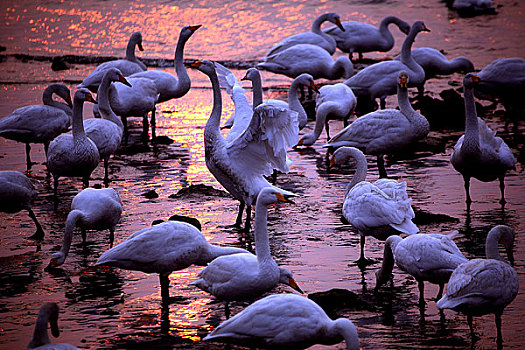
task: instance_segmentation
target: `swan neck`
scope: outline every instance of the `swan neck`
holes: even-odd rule
[[[111,81],[108,77],[104,76],[102,80],[97,93],[98,103],[98,108],[102,118],[110,121],[114,123],[123,131],[124,126],[122,122],[116,115],[112,110],[109,98],[109,90],[111,85]]]
[[[395,261],[394,256],[394,252],[397,246],[402,240],[401,236],[393,235],[388,238],[385,243],[382,265],[380,269],[377,273],[378,279],[378,283],[382,284],[387,281],[390,277],[392,273]]]
[[[205,138],[205,142],[212,146],[216,147],[215,143],[219,140],[224,140],[221,135],[219,129],[220,125],[220,121],[222,110],[222,99],[219,82],[216,72],[215,73],[215,69],[209,76],[212,85],[213,97],[213,107],[209,118],[206,124],[204,134]]]
[[[325,125],[327,117],[331,112],[331,107],[328,103],[324,103],[317,109],[316,114],[316,119],[314,129],[312,133],[311,134],[314,138],[316,140],[319,138]]]
[[[499,251],[498,246],[500,242],[504,244],[507,254],[512,264],[513,260],[513,256],[512,249],[514,238],[513,232],[507,227],[502,225],[499,225],[489,231],[486,240],[485,251],[487,259],[494,259],[504,261],[504,258],[500,255]]]
[[[301,129],[306,125],[307,121],[307,117],[306,112],[300,101],[298,97],[298,92],[299,84],[294,80],[291,85],[289,89],[288,100],[288,104],[290,109],[298,113],[298,117],[299,127]]]
[[[379,28],[379,32],[380,32],[382,37],[386,39],[389,44],[392,43],[393,46],[394,40],[394,39],[388,27],[390,23],[396,23],[397,25],[396,17],[390,16],[385,18],[381,21]]]
[[[408,63],[415,63],[411,55],[411,49],[413,44],[415,40],[415,38],[418,33],[419,32],[415,30],[411,30],[405,39],[402,45],[401,53],[401,57],[400,60],[406,65],[408,65]]]
[[[84,101],[80,99],[74,99],[73,109],[72,126],[72,131],[73,139],[75,142],[82,139],[86,137],[83,122],[83,109]]]
[[[27,348],[34,348],[51,343],[47,330],[48,323],[50,318],[50,314],[52,311],[49,306],[50,305],[45,305],[40,311],[36,322],[34,331],[33,336]]]
[[[471,147],[479,147],[479,137],[478,120],[475,104],[474,96],[472,87],[464,86],[464,92],[465,114],[465,134],[463,144],[467,144]]]
[[[367,173],[367,163],[366,158],[362,152],[357,149],[353,148],[340,148],[345,152],[344,155],[345,159],[353,158],[356,163],[356,169],[351,181],[347,185],[345,189],[345,198],[352,188],[358,183],[362,181],[365,181]]]
[[[71,115],[71,108],[67,105],[63,103],[54,100],[52,97],[53,94],[56,93],[57,88],[56,90],[52,85],[52,87],[45,89],[43,93],[42,100],[43,104],[46,105],[61,109],[62,110],[68,114]]]
[[[62,245],[60,251],[63,255],[62,260],[59,264],[60,265],[64,262],[68,255],[72,241],[74,230],[76,227],[78,221],[82,216],[82,212],[78,210],[72,210],[68,215],[65,226],[65,232]]]
[[[413,109],[413,108],[409,100],[408,89],[406,88],[402,88],[398,86],[397,91],[397,97],[400,110],[407,118],[407,119],[412,120],[414,119],[414,115],[418,113]]]
[[[260,74],[255,74],[255,76],[252,81],[253,97],[253,109],[254,109],[258,106],[263,103],[263,97],[262,82]]]
[[[466,73],[472,72],[474,69],[472,62],[466,58],[459,56],[461,57],[456,57],[449,61],[447,61],[448,63],[449,68],[447,73],[453,73],[458,71],[462,71]]]
[[[347,79],[351,77],[353,73],[353,65],[346,55],[338,58],[332,66],[331,70],[328,72],[330,76],[330,79],[334,79],[332,80],[338,79],[342,77],[345,79]]]
[[[191,85],[191,82],[189,77],[185,66],[183,57],[184,49],[186,43],[189,38],[185,36],[181,33],[178,40],[175,52],[174,58],[174,62],[175,68],[178,78],[178,80],[176,88],[182,90],[186,93],[189,89]]]
[[[137,44],[135,40],[130,40],[127,45],[126,52],[126,59],[131,61],[135,61],[136,59],[135,52],[135,48],[136,44]]]
[[[242,253],[246,253],[246,250],[240,248],[232,247],[224,247],[211,244],[209,244],[207,252],[206,257],[204,260],[201,265],[205,265],[209,262],[220,256],[227,255]]]
[[[355,325],[349,320],[344,318],[340,318],[332,322],[332,326],[328,333],[331,338],[336,338],[343,337],[345,341],[347,350],[360,350],[360,345],[358,335]]]
[[[327,19],[327,14],[323,14],[315,19],[312,24],[311,30],[313,33],[320,34],[322,33],[321,28],[322,23],[326,21]]]
[[[255,248],[256,254],[259,264],[263,261],[269,260],[273,260],[271,256],[270,249],[268,233],[267,228],[267,223],[268,205],[257,201],[255,209],[254,237],[255,241]]]

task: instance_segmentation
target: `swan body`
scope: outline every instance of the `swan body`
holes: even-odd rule
[[[351,89],[346,85],[342,83],[338,83],[333,85],[326,85],[320,88],[316,101],[316,121],[314,130],[312,133],[306,134],[300,139],[298,145],[302,145],[309,146],[314,144],[321,134],[323,127],[325,127],[328,139],[330,138],[328,120],[331,119],[343,119],[346,127],[348,123],[348,119],[355,109],[357,104],[357,100]]]
[[[353,65],[347,57],[340,57],[335,61],[327,51],[316,45],[308,44],[297,44],[279,52],[269,57],[265,57],[263,62],[258,64],[257,68],[263,69],[278,74],[282,74],[292,78],[295,78],[301,74],[306,73],[310,74],[314,79],[323,78],[330,79],[349,78],[353,73]]]
[[[356,172],[350,183],[346,186],[343,207],[343,215],[349,223],[353,225],[360,234],[361,252],[359,262],[365,263],[364,251],[365,237],[369,235],[381,240],[385,240],[390,236],[401,232],[411,235],[420,231],[412,221],[415,216],[406,191],[406,182],[399,183],[395,180],[381,179],[372,184],[366,181],[367,165],[365,156],[359,149],[352,147],[343,147],[335,151],[331,159],[331,164],[342,164],[352,157],[356,162]]]
[[[430,31],[421,21],[416,21],[412,26],[410,31],[403,43],[401,53],[401,58],[399,61],[395,60],[385,61],[374,64],[365,68],[358,73],[347,80],[344,83],[350,87],[357,96],[369,96],[371,99],[380,98],[381,105],[381,109],[385,109],[385,100],[388,95],[392,95],[396,93],[396,84],[398,77],[400,71],[405,71],[409,76],[410,86],[418,86],[424,81],[425,75],[423,68],[417,63],[411,55],[411,48],[416,36],[419,32]]]
[[[461,56],[449,60],[439,51],[433,48],[425,47],[421,48],[415,48],[411,50],[411,54],[414,59],[423,69],[425,73],[424,81],[418,86],[418,90],[421,95],[424,91],[424,83],[428,80],[438,75],[447,75],[459,72],[468,73],[474,71],[474,67],[472,63],[468,58]],[[394,59],[400,60],[400,56],[398,56]]]
[[[98,95],[97,93],[99,111],[103,119],[97,118],[92,118],[84,121],[84,127],[87,137],[95,143],[99,152],[100,158],[104,160],[105,176],[105,180],[108,181],[108,164],[109,158],[117,150],[121,143],[124,126],[120,119],[116,116],[111,107],[109,99],[109,89],[112,82],[120,82],[129,86],[130,85],[118,69],[110,67],[107,71],[99,86]]]
[[[50,324],[52,333],[54,337],[58,337],[60,333],[58,326],[59,309],[57,304],[53,302],[48,302],[41,306],[36,323],[33,337],[27,347],[27,350],[80,350],[80,349],[72,345],[64,343],[51,343],[49,337],[47,330],[48,323]]]
[[[139,60],[135,55],[135,46],[138,46],[139,50],[143,52],[142,41],[142,36],[140,32],[136,32],[131,35],[127,45],[126,54],[125,59],[122,59],[105,62],[96,67],[94,71],[83,80],[82,83],[77,86],[79,88],[87,88],[93,92],[96,92],[107,70],[111,68],[118,68],[125,77],[135,73],[147,70],[146,65]]]
[[[336,41],[329,35],[324,32],[320,29],[321,26],[326,20],[336,25],[341,31],[346,31],[341,25],[340,17],[335,13],[325,13],[316,18],[313,23],[311,32],[305,32],[292,35],[285,38],[271,48],[264,57],[269,57],[290,47],[299,44],[310,44],[319,46],[325,50],[331,55],[333,55],[336,49]]]
[[[252,346],[270,348],[307,348],[315,344],[333,345],[344,339],[346,343],[346,350],[359,350],[360,346],[356,328],[350,320],[343,318],[332,320],[326,315],[325,311],[314,302],[305,297],[292,294],[274,294],[257,301],[230,319],[223,322],[207,336],[202,340],[233,343]]]
[[[49,266],[56,267],[64,264],[69,252],[73,236],[74,230],[77,226],[81,228],[83,241],[85,242],[86,236],[85,231],[88,229],[101,230],[109,229],[110,233],[110,245],[113,245],[114,233],[116,226],[120,220],[122,211],[122,206],[120,197],[114,189],[110,188],[98,189],[90,188],[86,188],[74,197],[71,205],[71,209],[66,220],[65,231],[62,247],[59,252],[53,254]]]
[[[501,195],[500,203],[505,204],[504,191],[504,178],[507,171],[515,168],[515,159],[510,149],[504,141],[499,137],[495,136],[495,132],[488,127],[483,120],[477,117],[473,93],[473,89],[477,82],[481,80],[477,75],[470,73],[465,76],[463,84],[464,88],[465,110],[465,134],[457,141],[450,159],[453,166],[456,170],[462,174],[464,181],[467,206],[472,202],[469,189],[470,185],[470,178],[473,177],[484,182],[489,182],[499,179]]]
[[[379,29],[369,24],[357,21],[346,21],[342,22],[343,31],[336,27],[330,27],[324,31],[335,39],[337,46],[340,50],[349,54],[351,60],[354,52],[358,52],[360,60],[364,52],[380,51],[385,52],[391,50],[394,44],[394,39],[388,28],[389,24],[395,24],[404,34],[408,34],[410,30],[409,24],[394,16],[388,16],[383,19],[380,24]]]
[[[31,238],[40,239],[44,238],[44,232],[35,215],[31,207],[38,193],[35,189],[32,183],[27,176],[20,172],[16,171],[0,171],[0,212],[15,213],[25,209],[29,212],[29,216],[35,223],[37,230]]]
[[[75,92],[73,104],[72,130],[72,134],[62,134],[52,141],[49,147],[47,158],[47,164],[48,170],[52,173],[54,180],[54,192],[56,197],[59,177],[63,176],[72,177],[82,177],[85,187],[89,187],[89,177],[98,164],[100,159],[97,147],[93,141],[86,136],[84,128],[82,114],[84,101],[96,102],[87,89],[81,88]]]
[[[9,115],[0,119],[0,136],[11,140],[26,143],[26,157],[27,169],[31,168],[30,149],[30,143],[43,143],[47,157],[48,148],[51,141],[59,135],[69,130],[71,124],[72,106],[70,91],[65,85],[59,84],[52,84],[45,89],[43,95],[43,105],[32,105],[21,107],[15,110]],[[55,94],[60,96],[67,104],[53,100],[52,95]]]
[[[510,227],[503,225],[497,225],[489,231],[486,241],[486,259],[473,259],[458,266],[452,274],[447,286],[446,293],[437,303],[438,309],[449,308],[466,314],[470,328],[473,335],[472,317],[491,313],[495,314],[498,338],[498,343],[502,343],[501,328],[501,316],[505,307],[514,300],[518,292],[519,286],[518,276],[513,267],[505,262],[498,252],[498,243],[502,242],[505,246],[509,260],[513,263],[513,256],[512,249],[514,238],[514,232]]]
[[[169,276],[172,272],[184,269],[192,265],[202,266],[222,255],[242,253],[247,253],[244,249],[232,247],[222,247],[210,244],[199,230],[186,222],[169,221],[140,230],[134,233],[125,240],[101,255],[96,264],[118,267],[123,269],[141,271],[147,273],[159,273],[161,288],[161,294],[163,302],[169,300]]]
[[[440,287],[436,300],[441,298],[443,291],[444,285],[449,279],[455,268],[468,260],[463,255],[451,238],[458,232],[456,231],[448,235],[438,234],[416,234],[408,236],[403,239],[396,235],[389,236],[385,243],[383,263],[381,269],[376,271],[376,289],[389,280],[391,276],[394,263],[402,270],[413,276],[418,282],[420,293],[420,303],[424,303],[424,281],[439,285]]]
[[[395,109],[387,109],[375,111],[358,118],[352,123],[335,135],[324,147],[330,147],[335,148],[343,146],[351,146],[363,149],[366,154],[370,154],[377,155],[378,168],[381,177],[386,177],[386,171],[384,167],[383,155],[406,147],[414,142],[423,138],[429,133],[429,124],[425,117],[415,111],[412,107],[408,98],[408,93],[407,89],[409,78],[407,72],[401,71],[398,75],[398,97],[399,110]]]

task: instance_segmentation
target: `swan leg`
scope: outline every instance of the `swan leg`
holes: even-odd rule
[[[47,162],[47,158],[49,146],[49,143],[50,145],[49,141],[45,141],[44,144],[44,148],[46,159]]]
[[[274,168],[272,174],[271,178],[272,184],[275,185],[277,180],[277,170],[275,169]]]
[[[424,83],[422,84],[417,86],[418,93],[419,97],[423,97],[424,95]]]
[[[497,330],[497,343],[498,349],[500,349],[502,348],[503,338],[502,340],[501,323],[501,314],[500,312],[496,312],[495,315],[495,322]]]
[[[30,152],[31,148],[30,143],[26,143],[26,163],[27,171],[31,170],[32,164],[30,157]]]
[[[360,257],[358,261],[359,262],[364,263],[362,262],[366,262],[366,259],[364,255],[364,250],[366,238],[365,235],[360,235]]]
[[[467,315],[467,320],[469,327],[471,337],[474,341],[475,338],[475,335],[473,327],[473,319],[472,315]]]
[[[227,301],[225,301],[225,313],[226,319],[229,319],[230,315],[229,302]]]
[[[500,189],[501,197],[500,201],[499,201],[501,205],[504,205],[506,202],[504,195],[505,186],[504,181],[504,176],[500,176],[502,177],[499,177],[499,185]]]
[[[360,62],[362,59],[363,61],[363,53],[362,52],[358,52]]]
[[[40,240],[44,238],[44,232],[34,213],[31,208],[28,208],[29,216],[34,222],[35,224],[37,229],[35,233],[31,236],[29,237],[32,239]]]
[[[386,108],[386,96],[382,96],[381,98],[380,96],[380,109],[382,109],[382,110]]]
[[[245,205],[245,204],[242,200],[239,205],[238,215],[237,216],[236,221],[234,225],[236,227],[237,227],[241,228],[242,222],[242,216],[244,211]]]
[[[142,136],[143,140],[148,140],[149,138],[149,128],[148,113],[146,113],[143,117],[143,127]]]
[[[325,127],[327,138],[327,140],[330,140],[329,128],[329,124],[327,119],[325,122]]]
[[[387,178],[388,176],[385,168],[385,164],[384,160],[383,155],[378,155],[377,158],[377,164],[380,178]]]
[[[104,169],[105,173],[104,178],[104,183],[106,187],[108,187],[109,181],[109,161],[109,156],[105,158],[104,159]]]
[[[421,279],[420,281],[418,281],[419,297],[419,304],[420,306],[424,306],[425,305],[424,296],[424,283]]]
[[[443,294],[444,288],[444,283],[439,283],[439,289],[438,293],[436,297],[436,301],[441,299]]]
[[[58,176],[53,176],[53,192],[54,210],[56,211],[58,208],[58,197],[57,193],[58,183]]]
[[[110,248],[114,247],[113,246],[114,240],[114,229],[112,228],[109,229],[110,233]]]
[[[162,303],[164,304],[169,303],[169,273],[161,273],[160,272],[159,277],[161,288],[161,295]]]
[[[245,230],[244,230],[247,235],[250,232],[251,228],[251,212],[252,208],[251,205],[247,205],[246,208],[246,217],[245,226]]]
[[[151,125],[152,139],[155,139],[156,135],[156,109],[155,106],[151,112]]]
[[[81,228],[82,242],[84,248],[86,245],[86,230],[83,226]]]
[[[472,202],[469,191],[470,181],[470,177],[466,176],[463,176],[464,180],[464,185],[466,196],[466,200],[467,206],[471,206],[470,205]]]
[[[123,131],[124,139],[124,143],[127,144],[129,135],[129,131],[127,122],[127,118],[123,117],[121,117],[121,121],[122,121],[124,127]]]
[[[83,177],[83,184],[84,188],[88,188],[89,186],[89,176],[85,176],[87,177]]]

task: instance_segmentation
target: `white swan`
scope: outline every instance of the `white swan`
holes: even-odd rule
[[[31,148],[30,143],[42,143],[47,157],[49,143],[60,134],[68,131],[71,125],[72,105],[70,94],[70,90],[64,85],[60,84],[51,84],[43,91],[43,101],[44,105],[33,105],[21,107],[15,110],[9,115],[0,119],[0,136],[11,140],[26,143],[26,157],[27,171],[31,168],[30,152]],[[66,101],[67,105],[61,102],[53,100],[52,95],[56,94]]]
[[[251,206],[262,188],[271,186],[263,175],[270,175],[274,169],[284,172],[289,172],[289,165],[287,161],[286,149],[296,144],[298,139],[297,121],[292,117],[297,113],[266,104],[260,105],[255,109],[249,125],[234,139],[224,139],[219,129],[222,110],[222,98],[214,63],[206,60],[191,63],[191,65],[210,77],[213,91],[213,109],[205,127],[204,136],[206,165],[212,174],[227,191],[240,201],[239,214],[235,223],[240,223],[242,219],[242,213],[246,205],[247,212],[245,230],[249,232],[250,224]]]
[[[411,48],[416,36],[420,32],[430,31],[422,21],[416,21],[412,26],[410,31],[403,43],[401,51],[401,57],[399,61],[395,60],[385,61],[374,64],[365,68],[344,82],[347,85],[352,89],[356,96],[369,96],[372,100],[379,97],[380,101],[381,109],[385,109],[385,100],[388,95],[392,95],[396,93],[396,84],[398,77],[399,71],[406,71],[410,78],[410,86],[418,86],[424,81],[425,73],[423,69],[414,59],[411,55]]]
[[[72,134],[62,134],[52,141],[49,147],[47,158],[47,168],[52,173],[54,180],[54,193],[56,198],[59,177],[63,176],[72,177],[82,177],[85,188],[89,186],[89,178],[92,172],[98,165],[100,158],[97,147],[94,142],[86,136],[83,123],[83,107],[84,101],[96,102],[93,98],[88,89],[82,88],[75,92],[73,104]]]
[[[388,109],[375,111],[358,118],[348,126],[333,137],[324,147],[330,147],[335,148],[343,146],[351,146],[363,149],[366,154],[370,154],[377,155],[377,161],[380,177],[387,177],[383,156],[384,155],[406,147],[412,143],[425,137],[429,131],[429,124],[425,117],[415,111],[412,107],[408,98],[408,93],[407,88],[409,80],[409,76],[406,72],[402,71],[398,74],[398,98],[399,109]]]
[[[127,46],[125,59],[122,59],[105,62],[96,67],[82,82],[76,88],[87,88],[93,92],[97,92],[100,83],[107,69],[112,68],[118,68],[125,77],[135,73],[147,70],[146,65],[139,60],[135,55],[135,46],[138,46],[139,50],[143,52],[142,41],[142,36],[140,32],[134,32],[129,39]]]
[[[140,72],[132,74],[130,78],[138,77],[151,79],[155,82],[156,88],[159,95],[157,102],[157,104],[176,98],[180,98],[183,96],[190,90],[191,82],[185,67],[183,53],[185,44],[195,31],[201,27],[201,25],[195,26],[184,26],[181,30],[175,52],[174,64],[177,77],[176,77],[169,73],[161,70],[153,70]],[[154,109],[151,119],[152,137],[155,138],[156,128],[155,111]]]
[[[321,26],[326,20],[336,25],[341,31],[345,30],[341,25],[340,16],[335,13],[325,13],[316,18],[313,23],[311,32],[304,32],[292,35],[285,38],[275,45],[266,53],[265,57],[269,57],[290,47],[299,44],[310,44],[319,46],[325,50],[331,55],[333,55],[336,49],[336,41],[329,35],[324,32],[320,29]]]
[[[351,60],[354,52],[359,53],[359,60],[363,59],[363,52],[379,51],[384,52],[391,50],[394,45],[394,39],[388,28],[389,24],[395,24],[404,34],[408,34],[410,30],[409,24],[394,16],[388,16],[383,19],[379,25],[379,29],[369,24],[357,21],[346,21],[342,22],[344,32],[337,27],[331,27],[323,31],[336,39],[337,46],[340,50],[349,54]]]
[[[455,268],[467,260],[456,245],[451,238],[459,232],[455,231],[449,235],[439,234],[417,234],[411,235],[403,239],[399,236],[395,235],[388,237],[385,243],[383,263],[381,268],[376,271],[376,290],[391,278],[394,262],[402,270],[413,276],[417,280],[420,294],[419,302],[424,305],[424,281],[439,285],[439,291],[435,300],[439,300],[442,296],[444,285],[449,279]]]
[[[46,302],[40,309],[38,317],[35,326],[33,336],[27,347],[27,350],[80,350],[80,349],[72,345],[64,343],[51,343],[49,337],[47,330],[48,322],[51,328],[51,332],[54,337],[58,337],[60,333],[58,326],[59,309],[57,304],[53,302]]]
[[[335,61],[327,51],[316,45],[308,44],[297,44],[279,52],[269,57],[265,57],[263,62],[257,64],[257,68],[263,69],[278,74],[282,74],[294,78],[304,73],[310,74],[314,79],[323,78],[334,80],[341,78],[348,79],[353,73],[353,66],[348,57],[340,57]]]
[[[342,83],[338,83],[333,85],[326,85],[320,88],[316,100],[316,122],[313,132],[303,135],[300,139],[298,145],[312,146],[319,137],[324,127],[327,135],[327,139],[330,139],[328,120],[333,119],[343,119],[345,127],[348,125],[348,119],[355,109],[357,104],[357,100],[351,89],[346,85]]]
[[[502,345],[501,322],[501,316],[506,306],[513,301],[518,292],[519,286],[518,275],[512,266],[504,262],[498,251],[498,242],[504,243],[510,263],[514,262],[512,249],[514,240],[514,232],[509,226],[499,225],[490,230],[486,239],[486,259],[473,259],[458,266],[452,274],[447,286],[446,293],[437,303],[438,309],[449,308],[466,314],[472,336],[474,335],[472,317],[490,313],[494,313],[497,330],[497,343]]]
[[[365,181],[367,170],[367,164],[365,156],[359,149],[352,147],[343,147],[335,151],[329,165],[345,163],[350,157],[356,161],[356,170],[351,182],[346,187],[343,208],[343,215],[349,223],[355,227],[360,235],[360,243],[361,251],[358,263],[363,264],[369,263],[364,256],[365,237],[369,235],[381,240],[386,240],[389,236],[401,233],[416,234],[419,230],[412,220],[415,216],[410,204],[411,200],[406,193],[406,182],[399,183],[394,180],[383,179],[377,180],[374,184]]]
[[[199,274],[199,279],[191,283],[203,290],[226,302],[226,316],[229,317],[228,301],[234,301],[251,300],[271,290],[280,283],[285,283],[301,293],[302,292],[296,283],[291,272],[285,268],[280,268],[271,256],[267,226],[268,206],[273,203],[284,202],[290,202],[290,198],[297,196],[292,193],[272,187],[266,187],[261,190],[257,198],[255,210],[255,222],[254,233],[256,256],[250,253],[229,255],[220,257],[210,262]]]
[[[315,344],[333,345],[344,339],[346,343],[346,350],[360,350],[360,345],[356,328],[352,322],[345,318],[340,318],[334,321],[330,319],[322,308],[310,299],[299,295],[289,294],[274,294],[257,301],[230,319],[223,322],[202,340],[232,343],[253,347],[288,348],[307,348]]]
[[[66,218],[65,231],[62,246],[59,252],[53,253],[49,266],[53,268],[64,264],[69,252],[75,228],[78,227],[81,229],[83,242],[86,243],[86,229],[102,230],[109,229],[110,233],[110,246],[112,246],[114,238],[114,233],[116,226],[120,220],[122,211],[122,205],[118,192],[111,188],[99,189],[87,188],[76,195],[73,199],[71,206],[71,210]]]
[[[453,167],[463,175],[465,189],[467,206],[472,202],[469,191],[471,176],[483,182],[489,182],[499,179],[501,196],[500,203],[503,204],[506,202],[504,196],[504,178],[507,171],[515,168],[515,159],[510,149],[500,137],[495,136],[495,132],[488,127],[483,120],[477,117],[475,102],[473,94],[473,88],[480,80],[479,76],[469,72],[465,77],[463,82],[465,105],[465,134],[457,141],[450,159]]]
[[[483,12],[495,9],[492,0],[452,0],[452,8],[458,11],[463,11],[469,13]]]
[[[218,257],[224,255],[242,253],[247,253],[244,249],[232,247],[221,247],[208,243],[202,233],[192,225],[185,222],[168,221],[141,230],[134,233],[125,240],[102,254],[95,265],[103,265],[112,266],[128,270],[135,270],[147,273],[158,273],[161,287],[161,295],[163,303],[169,302],[169,276],[172,272],[184,269],[192,265],[203,266]]]
[[[92,118],[84,121],[84,127],[87,137],[93,141],[96,145],[101,159],[103,159],[105,172],[104,179],[107,184],[109,179],[109,171],[108,166],[109,158],[117,150],[121,143],[124,126],[120,119],[116,116],[111,107],[109,99],[109,89],[112,82],[120,82],[126,85],[131,86],[117,68],[109,68],[106,72],[99,86],[97,95],[99,111],[103,119],[97,118]]]
[[[449,75],[458,72],[468,73],[474,71],[473,63],[467,58],[463,56],[456,57],[450,60],[449,60],[439,51],[433,48],[425,47],[421,48],[415,48],[410,51],[413,58],[423,69],[425,73],[424,81],[418,86],[418,91],[421,96],[424,91],[424,85],[426,81],[438,75]],[[400,54],[394,58],[400,61]]]
[[[0,212],[11,213],[15,213],[24,209],[28,211],[30,217],[35,223],[37,231],[30,237],[34,239],[42,239],[44,236],[44,232],[33,211],[31,208],[34,200],[38,193],[35,189],[32,183],[27,176],[17,171],[0,171]]]

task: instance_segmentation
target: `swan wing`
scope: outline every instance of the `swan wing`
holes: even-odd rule
[[[132,87],[127,86],[119,82],[112,83],[110,89],[110,103],[112,108],[116,115],[123,116],[142,116],[154,109],[159,97],[155,82],[150,79],[144,78],[127,78]]]

